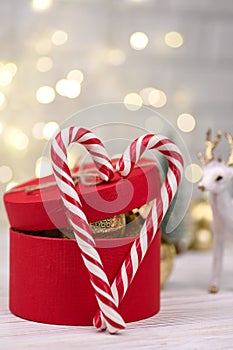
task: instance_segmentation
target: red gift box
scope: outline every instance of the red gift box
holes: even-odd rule
[[[38,231],[69,227],[58,189],[56,185],[29,191],[26,190],[32,186],[47,184],[54,180],[54,176],[49,176],[42,179],[35,179],[20,185],[4,195],[4,201],[11,227],[10,232],[10,292],[9,305],[12,312],[20,317],[38,322],[68,325],[92,325],[92,320],[98,308],[93,289],[90,283],[88,272],[84,265],[79,248],[75,240],[37,236],[31,233]],[[85,214],[90,222],[104,219],[137,208],[155,198],[160,190],[160,178],[157,166],[147,159],[141,159],[126,180],[121,179],[117,173],[110,183],[102,183],[95,186],[84,186],[80,181],[76,186]],[[160,231],[159,229],[135,277],[119,307],[120,312],[125,322],[131,322],[149,317],[157,313],[160,307]],[[110,283],[113,281],[132,245],[135,237],[122,237],[120,238],[96,239],[96,245]],[[109,203],[109,211],[102,208],[98,203],[98,198],[103,199],[105,203]],[[111,202],[119,199],[113,212]],[[123,198],[129,199],[124,203]]]

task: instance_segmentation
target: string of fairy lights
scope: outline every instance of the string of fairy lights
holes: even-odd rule
[[[85,79],[84,72],[77,67],[67,72],[66,76],[58,79],[54,85],[42,85],[37,88],[34,98],[36,103],[44,105],[48,105],[54,102],[57,95],[70,99],[77,99],[82,92],[82,84]],[[60,29],[54,31],[51,36],[37,41],[35,44],[35,50],[39,56],[35,65],[35,70],[40,74],[45,74],[53,69],[54,65],[53,58],[49,54],[53,47],[66,45],[69,40],[69,34],[64,30]],[[128,92],[123,99],[123,103],[128,110],[134,111],[138,110],[144,106],[151,106],[157,109],[163,108],[167,103],[169,97],[161,88],[150,86],[137,91]],[[24,130],[20,128],[12,126],[8,126],[0,122],[0,132],[2,140],[8,147],[20,152],[30,147],[30,138]],[[8,105],[8,100],[10,96],[10,86],[17,76],[18,67],[16,62],[0,62],[0,111],[4,111]],[[52,120],[48,122],[37,122],[33,125],[30,136],[38,140],[50,140],[59,127],[59,125],[56,121]],[[133,50],[144,50],[150,43],[150,38],[148,34],[144,32],[139,31],[128,34],[128,43]],[[17,185],[17,180],[12,168],[7,164],[0,164],[0,183],[7,190]],[[196,120],[194,116],[188,112],[185,111],[177,116],[177,127],[181,132],[188,133],[192,132],[196,126]],[[125,52],[118,47],[107,50],[106,55],[106,62],[114,66],[119,66],[125,63],[127,56]],[[171,31],[164,34],[164,45],[175,50],[179,49],[185,42],[182,34],[176,31]],[[50,160],[45,157],[41,157],[37,159],[35,166],[35,177],[49,175],[51,172]],[[192,162],[185,170],[185,175],[187,180],[193,183],[198,182],[201,176],[201,169],[198,164]],[[54,5],[53,0],[33,0],[30,5],[34,11],[49,11]],[[160,132],[158,124],[157,131]]]

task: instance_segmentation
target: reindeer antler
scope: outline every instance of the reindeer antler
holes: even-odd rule
[[[226,165],[231,166],[233,165],[233,139],[230,133],[226,132],[225,135],[225,136],[231,147],[230,155],[226,163]]]
[[[214,159],[213,151],[216,147],[218,144],[220,140],[222,135],[221,131],[218,132],[214,142],[211,141],[211,129],[209,129],[206,134],[206,143],[205,141],[206,146],[205,151],[205,158],[201,152],[198,153],[198,156],[200,160],[203,164],[207,164],[208,163],[212,160]],[[232,155],[232,163],[233,161],[233,153]]]

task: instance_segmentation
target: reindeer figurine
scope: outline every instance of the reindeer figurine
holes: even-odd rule
[[[203,165],[203,173],[201,181],[198,186],[199,189],[203,191],[209,191],[210,195],[209,199],[213,214],[212,228],[214,241],[213,252],[213,261],[211,281],[209,289],[209,292],[213,293],[217,293],[219,289],[220,283],[223,256],[224,240],[229,233],[233,234],[233,200],[230,193],[231,180],[233,179],[233,141],[232,136],[228,133],[225,134],[226,138],[230,145],[231,149],[230,156],[225,164],[220,157],[216,161],[214,158],[213,151],[218,144],[221,138],[221,132],[218,133],[213,143],[211,140],[211,130],[208,130],[206,137],[206,142],[205,157],[199,151],[198,156]]]

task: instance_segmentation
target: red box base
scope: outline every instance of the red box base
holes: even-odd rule
[[[98,308],[93,289],[90,283],[88,273],[83,263],[79,248],[75,240],[37,237],[17,232],[11,229],[10,234],[10,310],[16,315],[29,320],[52,324],[85,326],[92,325],[93,317]],[[133,281],[120,305],[119,310],[126,323],[150,317],[159,312],[160,306],[160,231],[158,231]],[[112,282],[131,246],[134,238],[115,239],[101,240],[101,247],[97,244],[97,249],[100,255],[110,282]]]

